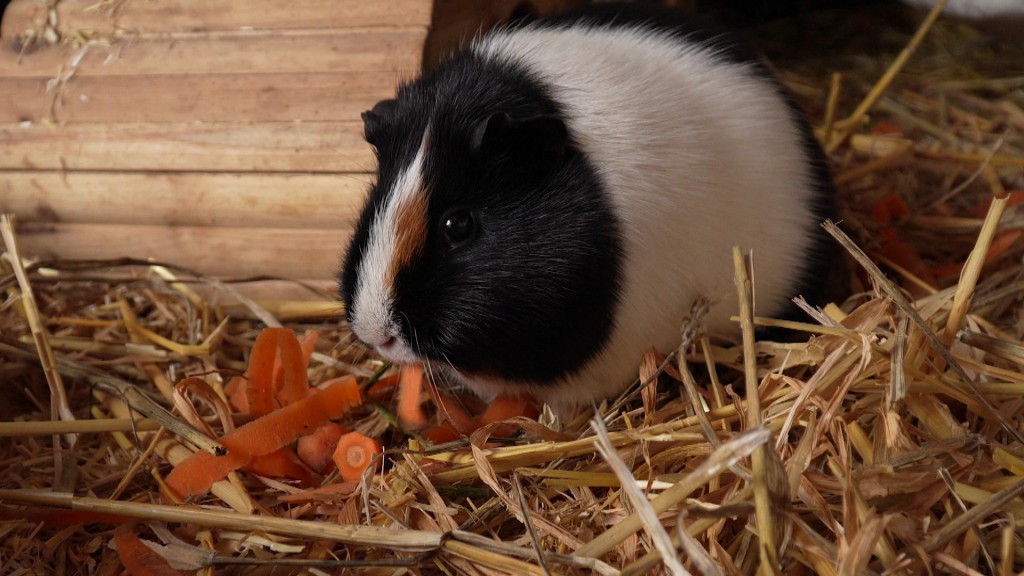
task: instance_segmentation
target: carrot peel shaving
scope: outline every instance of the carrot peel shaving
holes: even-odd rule
[[[399,381],[399,402],[397,411],[400,420],[406,428],[417,429],[423,428],[427,423],[427,419],[420,405],[420,398],[424,383],[423,366],[416,364],[401,366]]]
[[[133,532],[131,524],[122,524],[115,529],[113,539],[116,545],[119,557],[124,567],[131,576],[183,576],[184,572],[179,571],[171,567],[165,559],[150,548]]]
[[[197,452],[177,465],[167,477],[166,484],[181,499],[208,491],[213,483],[223,478],[230,472],[247,465],[253,457],[265,456],[284,447],[327,421],[338,418],[354,406],[361,404],[361,395],[355,379],[351,376],[332,380],[327,386],[308,397],[272,412],[240,427],[222,437],[220,441],[229,451],[228,455],[216,457],[204,451]]]

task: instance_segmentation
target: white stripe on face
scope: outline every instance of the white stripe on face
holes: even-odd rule
[[[395,278],[399,270],[410,262],[422,246],[426,236],[426,196],[422,186],[422,172],[430,128],[425,131],[419,148],[412,162],[398,177],[385,203],[376,216],[370,230],[368,243],[360,265],[353,306],[351,328],[362,341],[377,348],[379,352],[398,362],[411,362],[417,360],[408,342],[404,342],[393,311]]]

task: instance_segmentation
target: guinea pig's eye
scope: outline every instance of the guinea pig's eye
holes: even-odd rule
[[[472,238],[476,230],[476,225],[473,216],[469,210],[459,208],[455,208],[445,213],[441,219],[441,230],[445,238],[451,246],[460,244]]]

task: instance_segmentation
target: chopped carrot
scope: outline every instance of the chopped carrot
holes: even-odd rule
[[[172,494],[172,500],[182,501],[190,496],[207,492],[214,483],[222,479],[231,472],[240,469],[251,461],[251,455],[241,450],[231,448],[227,454],[219,457],[201,449],[175,466],[165,479],[166,487]]]
[[[250,413],[250,406],[247,391],[247,382],[245,378],[241,376],[235,376],[230,379],[224,388],[224,392],[229,404],[234,411],[241,413]]]
[[[246,395],[250,409],[250,413],[255,417],[260,417],[270,413],[274,410],[274,392],[273,385],[277,363],[277,352],[279,348],[280,335],[284,332],[292,332],[283,328],[266,328],[258,336],[250,353],[249,365],[245,375],[246,381]]]
[[[397,411],[400,420],[404,426],[414,429],[420,429],[426,425],[427,419],[421,408],[420,401],[424,383],[424,375],[422,365],[416,364],[408,364],[401,367],[399,382],[399,401]]]
[[[422,438],[434,444],[440,444],[454,441],[465,437],[453,426],[447,423],[431,427],[425,430],[421,434]]]
[[[358,432],[350,432],[341,436],[333,457],[343,480],[359,480],[364,472],[374,461],[374,457],[382,452],[382,447],[376,440]]]
[[[490,403],[479,419],[481,426],[510,419],[521,415],[529,418],[536,418],[539,412],[533,399],[527,396],[516,396],[501,394]],[[496,427],[493,434],[497,436],[507,436],[513,434],[517,428],[511,425]]]
[[[996,234],[990,247],[986,254],[985,262],[989,263],[993,261],[1016,245],[1018,241],[1024,238],[1024,229],[1011,229],[1000,232]],[[951,276],[960,274],[965,264],[963,263],[956,263],[933,268],[932,273],[937,276]]]
[[[1013,190],[1007,192],[1008,199],[1007,200],[1006,207],[1008,208],[1024,204],[1024,190]],[[975,212],[976,216],[983,218],[988,212],[994,199],[992,195],[987,195],[975,208]]]
[[[990,262],[994,260],[1017,244],[1018,240],[1024,237],[1024,229],[1011,229],[1000,232],[996,234],[986,255],[986,262]]]
[[[910,216],[910,210],[904,198],[899,193],[892,193],[875,202],[871,208],[873,217],[878,224],[890,224],[895,220],[899,220]]]
[[[324,474],[332,463],[333,454],[336,449],[340,437],[349,431],[343,426],[333,422],[329,422],[320,426],[310,434],[304,435],[298,439],[296,450],[299,459],[317,473]]]
[[[379,379],[371,385],[367,391],[368,396],[375,399],[381,399],[387,394],[391,392],[399,385],[400,377],[400,373],[393,373]]]
[[[275,369],[275,383],[274,390],[280,405],[286,406],[304,398],[309,388],[308,378],[306,370],[307,366],[299,340],[290,329],[279,334],[277,343],[278,365],[281,370],[280,380]]]
[[[308,397],[263,416],[238,428],[222,437],[220,441],[229,451],[227,455],[217,457],[205,451],[197,452],[177,465],[166,478],[167,486],[181,499],[206,492],[214,482],[218,481],[232,471],[247,465],[253,457],[266,455],[276,451],[296,440],[301,435],[330,420],[338,418],[352,407],[362,403],[358,386],[353,376],[333,380],[329,385]]]
[[[165,559],[141,541],[134,532],[131,524],[122,524],[114,530],[113,540],[116,545],[119,557],[123,566],[131,576],[183,576],[183,572],[173,569]]]
[[[433,399],[445,421],[449,423],[460,433],[467,434],[477,429],[480,425],[477,419],[466,412],[462,407],[459,400],[439,391],[433,395]]]
[[[536,418],[539,412],[533,399],[527,396],[517,396],[502,394],[493,399],[479,419],[482,426],[494,422],[505,420],[519,416],[525,416],[531,418]]]
[[[320,475],[305,465],[290,447],[286,446],[269,454],[253,457],[244,469],[250,472],[263,476],[274,478],[283,478],[297,480],[303,486],[312,486],[321,480]]]
[[[302,336],[298,337],[298,339],[302,352],[304,366],[309,366],[317,343],[319,339],[319,332],[309,328]]]

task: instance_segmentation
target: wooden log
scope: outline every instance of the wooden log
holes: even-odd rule
[[[336,276],[351,230],[342,228],[331,229],[235,228],[192,226],[152,226],[58,223],[40,224],[20,223],[17,230],[21,253],[27,257],[46,259],[83,259],[148,258],[185,267],[214,277],[247,277],[257,275],[271,275],[293,279],[329,279]]]
[[[376,169],[372,151],[362,138],[362,122],[242,123],[212,123],[140,124],[92,124],[76,123],[61,125],[34,123],[0,125],[0,170],[178,171],[339,172],[366,173]]]
[[[23,222],[93,223],[180,226],[306,228],[342,229],[351,227],[362,205],[370,179],[369,175],[230,174],[0,172],[0,212],[12,212]]]
[[[279,73],[385,71],[416,70],[420,65],[427,28],[393,28],[389,27],[322,31],[205,33],[153,38],[126,37],[112,44],[93,43],[82,47],[67,45],[46,47],[23,54],[11,43],[0,43],[0,78],[23,77],[58,77],[62,70],[74,69],[76,76],[145,75],[271,72]]]
[[[154,33],[256,29],[312,29],[387,26],[428,27],[431,21],[432,2],[428,0],[293,0],[286,2],[263,2],[228,0],[141,0],[113,3],[113,10],[105,8],[95,0],[63,0],[57,4],[57,29],[62,35],[77,30],[89,30],[104,36],[119,31]],[[41,30],[47,21],[49,11],[44,0],[14,0],[8,7],[0,28],[0,36],[9,40],[31,30]]]
[[[124,122],[249,121],[260,122],[289,121],[354,121],[379,100],[393,96],[398,82],[413,72],[379,72],[306,73],[296,74],[228,74],[90,77],[74,78],[47,91],[47,80],[42,78],[0,78],[0,122],[41,121],[45,119],[73,122]]]

